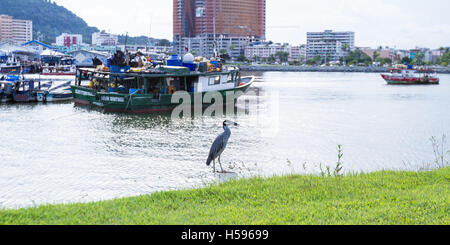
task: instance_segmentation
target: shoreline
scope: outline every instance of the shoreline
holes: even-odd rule
[[[268,224],[286,225],[291,224],[315,225],[319,224],[356,225],[386,225],[390,224],[405,225],[421,224],[436,225],[449,225],[449,199],[448,178],[450,167],[428,171],[382,171],[370,173],[358,173],[341,176],[293,175],[262,178],[241,179],[197,189],[161,192],[140,196],[81,204],[51,205],[15,210],[0,210],[0,224],[5,225],[154,225],[222,225],[237,224],[241,225]]]
[[[361,73],[384,73],[388,72],[392,68],[382,67],[348,67],[338,66],[330,67],[324,66],[326,67],[314,66],[292,66],[270,65],[255,66],[253,65],[238,65],[242,71],[251,72],[268,72],[272,71],[279,72],[338,72]],[[438,68],[434,70],[439,74],[450,74],[450,68]]]

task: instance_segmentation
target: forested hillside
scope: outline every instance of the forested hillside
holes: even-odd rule
[[[54,37],[64,33],[82,34],[84,42],[89,43],[91,42],[91,33],[99,31],[96,27],[91,27],[82,19],[67,9],[48,0],[0,0],[0,14],[4,14],[12,16],[17,19],[33,20],[33,38],[48,43],[53,43]]]

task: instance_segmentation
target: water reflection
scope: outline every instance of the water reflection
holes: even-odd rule
[[[333,166],[337,159],[336,145],[344,145],[344,171],[371,171],[383,169],[404,169],[410,166],[420,166],[434,158],[429,137],[450,134],[450,114],[447,109],[450,104],[450,75],[441,75],[441,85],[430,87],[386,86],[377,74],[289,73],[270,72],[258,74],[257,81],[237,105],[231,116],[227,115],[225,109],[221,115],[171,119],[171,112],[147,115],[113,114],[77,107],[71,103],[39,104],[18,104],[0,105],[0,128],[3,129],[0,144],[2,151],[0,163],[0,208],[21,207],[51,203],[84,202],[147,194],[157,191],[197,187],[212,183],[227,181],[244,176],[270,176],[276,174],[299,173],[318,173],[321,167]],[[224,169],[235,174],[216,175],[205,165],[209,149],[216,136],[223,132],[222,122],[226,119],[238,122],[241,127],[233,128],[229,144],[221,159]]]

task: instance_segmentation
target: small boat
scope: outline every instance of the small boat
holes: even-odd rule
[[[71,82],[65,82],[67,83],[59,84],[55,84],[47,90],[42,90],[37,92],[37,101],[40,102],[52,102],[69,101],[73,99],[73,96],[70,85]]]
[[[16,59],[13,55],[12,57],[8,57],[8,58],[5,63],[0,63],[0,74],[20,74],[29,73],[31,69],[31,66],[29,65],[22,65],[20,61],[16,60]]]
[[[415,69],[399,68],[391,69],[390,73],[381,75],[384,80],[389,84],[396,85],[403,85],[424,84],[439,84],[439,79],[435,71],[428,69]]]
[[[18,79],[20,80],[11,81],[12,85],[11,89],[12,99],[15,102],[25,103],[28,102],[36,102],[37,100],[37,91],[41,90],[45,90],[49,88],[51,86],[52,82],[41,82],[40,80],[28,79],[26,80],[22,78]]]

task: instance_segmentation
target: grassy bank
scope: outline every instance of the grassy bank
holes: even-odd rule
[[[224,224],[228,225],[277,224],[443,224],[450,225],[450,167],[428,172],[402,172],[386,171],[367,174],[358,174],[339,177],[304,176],[289,176],[264,179],[257,178],[235,181],[217,186],[213,186],[202,189],[156,193],[151,195],[86,204],[60,205],[8,211],[0,211],[0,224],[148,224]]]

